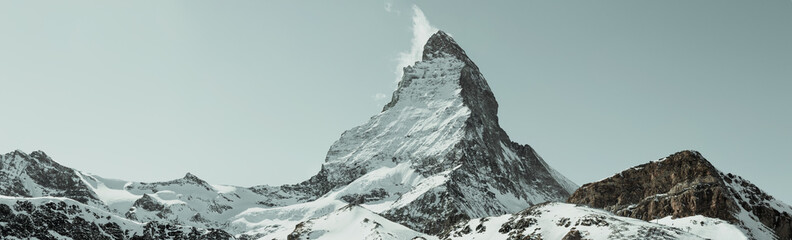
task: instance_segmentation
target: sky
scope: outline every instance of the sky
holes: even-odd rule
[[[0,152],[43,150],[57,162],[76,169],[106,177],[147,182],[180,178],[188,171],[211,183],[244,186],[298,183],[317,173],[329,147],[346,130],[361,124],[380,111],[395,89],[400,67],[410,63],[426,34],[438,28],[452,35],[482,71],[498,101],[500,124],[515,142],[531,145],[550,165],[579,185],[605,178],[623,170],[687,149],[698,150],[720,170],[741,175],[780,200],[792,205],[792,107],[792,1],[521,1],[517,2],[447,1],[398,2],[394,1],[235,1],[33,1],[0,1]]]

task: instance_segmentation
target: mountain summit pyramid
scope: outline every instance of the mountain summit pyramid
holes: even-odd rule
[[[323,194],[343,186],[353,185],[360,179],[378,183],[357,187],[350,193],[365,197],[358,202],[390,219],[426,233],[436,233],[448,225],[463,219],[512,213],[544,201],[563,201],[576,189],[576,185],[553,169],[529,146],[512,142],[499,125],[497,114],[498,105],[492,92],[478,68],[459,45],[446,33],[439,31],[432,36],[425,45],[421,61],[404,68],[404,74],[391,100],[380,113],[374,116],[366,123],[347,131],[331,146],[320,173],[307,182],[318,184]]]

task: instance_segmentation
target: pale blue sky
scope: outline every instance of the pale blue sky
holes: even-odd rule
[[[362,123],[381,109],[386,100],[374,96],[393,92],[399,53],[410,49],[412,2],[350,1],[335,3],[321,1],[0,1],[0,148],[1,152],[44,150],[61,164],[103,176],[138,181],[158,181],[181,177],[189,171],[212,183],[242,185],[297,183],[317,173],[330,145],[346,130]],[[547,162],[578,184],[599,180],[622,170],[685,149],[699,150],[720,170],[741,175],[782,200],[792,204],[792,153],[792,44],[792,3],[788,1],[525,1],[510,4],[475,1],[429,1],[417,3],[433,26],[451,33],[482,70],[499,102],[501,124],[515,142],[531,144]]]

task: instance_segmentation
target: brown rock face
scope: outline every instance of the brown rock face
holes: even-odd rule
[[[598,208],[602,208],[620,215],[649,221],[658,217],[670,216],[677,217],[684,217],[696,215],[702,215],[719,218],[729,221],[735,220],[733,216],[737,207],[728,194],[717,170],[697,152],[684,151],[672,155],[660,161],[645,164],[629,169],[602,181],[583,185],[568,199],[568,203],[584,204]]]
[[[781,239],[792,239],[792,220],[790,216],[791,208],[761,191],[755,186],[731,174],[723,174],[697,152],[693,151],[683,151],[671,155],[663,159],[634,167],[601,181],[583,185],[571,195],[567,202],[605,209],[618,215],[636,218],[648,221],[668,216],[675,218],[699,215],[725,220],[737,225],[746,226],[743,219],[738,219],[739,214],[745,210],[751,216],[749,221],[757,221],[769,228]],[[751,230],[744,226],[751,236]]]

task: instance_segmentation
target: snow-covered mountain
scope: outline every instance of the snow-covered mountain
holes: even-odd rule
[[[664,158],[628,169],[613,176],[600,181],[583,185],[567,201],[571,203],[584,204],[592,207],[605,209],[618,215],[651,221],[660,218],[683,218],[693,216],[701,216],[720,219],[735,225],[750,239],[792,239],[792,207],[774,198],[743,178],[730,173],[726,174],[718,170],[697,151],[682,151]]]
[[[244,187],[211,184],[190,173],[179,179],[150,183],[126,181],[103,177],[62,166],[41,151],[29,153],[15,151],[0,156],[0,234],[3,238],[76,239],[492,239],[771,239],[792,239],[792,208],[774,199],[740,177],[720,172],[696,152],[681,152],[660,161],[638,166],[596,183],[587,184],[580,188],[548,165],[530,146],[513,143],[498,123],[498,104],[483,75],[461,47],[446,33],[439,31],[430,37],[424,47],[421,61],[407,67],[390,102],[367,122],[344,132],[330,148],[319,172],[304,182],[279,186],[264,185]]]
[[[279,237],[285,229],[291,231],[297,223],[325,215],[351,203],[357,204],[400,224],[424,233],[435,234],[461,220],[515,212],[540,202],[565,200],[577,186],[547,165],[531,147],[512,142],[497,123],[497,102],[478,68],[452,38],[443,32],[437,32],[425,44],[422,61],[404,69],[403,78],[389,103],[366,123],[347,131],[331,146],[320,172],[309,180],[280,190],[303,193],[293,204],[249,209],[239,215],[233,226],[268,226],[264,228],[255,227],[247,233],[254,236]]]
[[[347,131],[331,146],[320,172],[302,183],[282,186],[261,185],[248,188],[212,185],[189,173],[183,178],[165,182],[147,183],[110,179],[60,166],[40,151],[29,154],[18,151],[2,156],[0,193],[6,196],[28,198],[53,196],[74,199],[83,207],[93,207],[138,223],[154,222],[205,229],[219,229],[242,238],[284,239],[294,231],[296,226],[321,226],[319,219],[333,216],[351,203],[355,212],[363,209],[388,221],[422,233],[435,234],[457,223],[468,219],[516,212],[535,204],[548,201],[563,201],[578,187],[553,169],[529,146],[513,143],[498,124],[497,103],[486,81],[476,66],[454,40],[443,32],[438,32],[429,39],[424,48],[422,60],[404,69],[404,75],[390,102],[366,123]]]
[[[330,147],[325,163],[316,178],[324,179],[318,187],[344,198],[355,198],[356,202],[395,221],[427,233],[435,233],[459,220],[515,212],[537,203],[566,199],[577,186],[554,170],[529,146],[513,143],[498,124],[497,103],[486,81],[476,66],[454,40],[441,30],[429,38],[424,48],[422,61],[405,68],[403,77],[391,100],[381,112],[362,125],[347,131]]]

